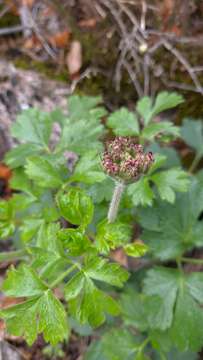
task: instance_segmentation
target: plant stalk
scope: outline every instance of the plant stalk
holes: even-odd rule
[[[109,223],[113,223],[115,220],[116,219],[119,207],[119,206],[123,192],[125,188],[125,184],[121,182],[116,182],[116,183],[112,199],[109,207],[108,216],[108,221]]]
[[[197,153],[189,169],[189,173],[193,174],[192,173],[196,170],[196,168],[198,165],[201,159],[202,155],[198,154]]]
[[[16,260],[25,256],[26,254],[27,256],[27,251],[24,249],[20,250],[19,250],[7,252],[1,252],[0,255],[0,262],[15,260]]]
[[[182,257],[181,260],[182,262],[192,264],[203,265],[203,259],[199,259],[189,258]]]
[[[66,277],[77,267],[77,264],[74,264],[61,274],[60,274],[58,278],[51,283],[50,286],[51,289],[55,287]]]

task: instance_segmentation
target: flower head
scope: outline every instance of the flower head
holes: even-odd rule
[[[125,182],[132,182],[138,180],[141,175],[145,174],[148,170],[153,161],[153,155],[151,152],[145,153],[144,152],[142,145],[136,143],[134,139],[129,137],[116,137],[113,141],[107,142],[106,149],[103,154],[102,160],[102,164],[105,172],[110,176],[118,180],[121,180]]]

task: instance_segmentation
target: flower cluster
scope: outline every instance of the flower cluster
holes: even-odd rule
[[[103,153],[102,162],[103,167],[105,172],[110,176],[118,180],[121,180],[125,182],[130,182],[138,180],[141,175],[145,174],[148,170],[153,161],[153,155],[151,152],[145,153],[144,152],[142,145],[136,144],[134,139],[129,137],[116,137],[114,140],[107,143],[105,152]]]

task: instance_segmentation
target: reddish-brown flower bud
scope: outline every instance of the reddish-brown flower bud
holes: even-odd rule
[[[103,167],[105,172],[110,176],[116,179],[121,181],[128,182],[136,181],[139,177],[147,172],[153,161],[153,155],[151,152],[145,153],[141,144],[136,144],[134,139],[129,137],[116,137],[114,140],[107,143],[105,152],[103,153],[102,162]]]

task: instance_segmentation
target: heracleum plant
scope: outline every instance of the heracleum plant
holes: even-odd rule
[[[193,174],[203,153],[202,121],[184,120],[181,128],[168,121],[155,122],[157,114],[183,103],[183,98],[175,93],[162,92],[153,100],[146,96],[139,100],[133,112],[124,107],[108,115],[100,97],[81,97],[74,95],[68,99],[68,118],[59,110],[49,113],[34,109],[28,109],[18,116],[11,130],[17,146],[7,153],[5,160],[13,174],[10,184],[14,195],[7,201],[0,201],[0,236],[3,240],[13,238],[13,251],[0,254],[0,261],[19,260],[8,271],[2,289],[6,296],[17,298],[17,304],[1,310],[1,317],[6,321],[7,331],[17,336],[23,336],[30,345],[42,334],[45,340],[53,345],[67,340],[72,329],[81,334],[94,335],[94,328],[97,328],[97,341],[93,341],[85,356],[85,360],[144,360],[149,359],[156,360],[197,359],[197,353],[203,345],[203,274],[199,272],[184,272],[184,264],[188,262],[203,263],[201,259],[194,259],[189,256],[192,249],[203,246],[202,232],[203,228],[200,215],[203,210],[203,172]],[[196,152],[190,174],[183,167],[179,155],[170,145],[170,141],[181,137]],[[127,270],[111,258],[114,249],[121,249],[127,256],[138,257],[145,255],[140,271]],[[54,122],[60,129],[60,137],[55,143],[51,141]],[[104,146],[104,139],[110,129],[116,137]],[[70,170],[68,154],[78,160]],[[55,290],[59,286],[64,299],[57,298]],[[135,225],[140,230],[139,241],[134,232]],[[121,193],[125,187],[120,204]]]

